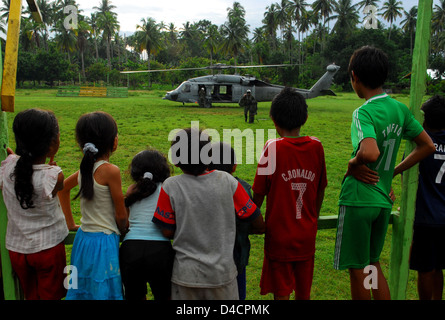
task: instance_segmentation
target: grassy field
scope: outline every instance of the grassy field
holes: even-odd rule
[[[274,129],[273,124],[268,115],[270,103],[259,103],[257,120],[253,125],[245,123],[242,109],[234,105],[219,105],[209,109],[201,109],[191,105],[187,106],[161,99],[165,92],[161,91],[142,92],[138,91],[130,92],[130,97],[121,99],[89,98],[68,98],[56,97],[56,90],[18,90],[16,98],[16,112],[8,115],[9,129],[16,113],[27,108],[39,108],[51,110],[56,114],[60,125],[61,139],[60,149],[55,159],[64,172],[66,177],[78,170],[82,154],[75,141],[74,130],[78,118],[82,114],[100,109],[111,114],[117,121],[119,132],[119,146],[110,161],[121,168],[124,193],[131,182],[127,170],[129,163],[134,155],[148,146],[155,148],[167,154],[170,144],[168,136],[172,130],[190,127],[192,121],[198,121],[202,129],[216,129],[223,138],[223,130],[246,129]],[[354,94],[344,93],[334,97],[324,97],[308,100],[309,110],[309,118],[302,130],[302,135],[316,136],[322,141],[325,151],[328,180],[328,185],[322,210],[322,215],[337,215],[337,202],[341,183],[351,151],[350,136],[350,122],[352,111],[362,103]],[[335,241],[335,229],[318,231],[312,299],[318,300],[341,300],[350,299],[348,271],[337,271],[333,269],[333,256]],[[259,295],[259,282],[261,273],[263,253],[263,236],[251,236],[252,248],[247,274],[248,281],[247,298],[251,300],[272,299],[272,295],[264,296]],[[236,175],[252,184],[257,164],[246,164],[246,159],[237,159],[243,162],[238,165]],[[388,231],[387,241],[381,260],[386,275],[388,275],[391,233],[391,226]],[[416,273],[410,272],[407,299],[417,299],[416,284]],[[73,201],[72,205],[76,220],[79,224],[80,214],[78,201]],[[393,187],[400,200],[400,181],[395,180]],[[408,104],[408,96],[394,96],[399,100]],[[14,148],[14,137],[10,130],[10,146]],[[175,174],[180,174],[179,170],[175,168]],[[403,150],[399,152],[400,159]],[[66,251],[70,252],[69,245]]]

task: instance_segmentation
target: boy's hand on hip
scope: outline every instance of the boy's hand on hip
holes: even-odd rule
[[[372,170],[365,165],[363,164],[359,165],[355,164],[354,159],[349,160],[348,169],[346,176],[352,175],[357,180],[367,184],[376,185],[379,181],[379,179],[378,172]]]

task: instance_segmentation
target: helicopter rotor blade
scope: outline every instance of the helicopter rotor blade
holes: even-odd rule
[[[203,70],[208,69],[208,67],[200,67],[198,68],[189,68],[175,69],[171,69],[153,70],[145,70],[127,71],[121,71],[120,73],[124,74],[141,73],[146,73],[165,72],[180,71]]]
[[[239,69],[256,68],[260,68],[277,67],[282,67],[297,66],[301,64],[277,64],[275,65],[262,65],[244,66],[229,66],[232,68]]]
[[[144,73],[166,72],[179,71],[183,71],[204,70],[213,70],[232,69],[236,69],[259,68],[278,67],[282,67],[297,66],[302,64],[286,64],[264,65],[242,66],[234,66],[230,65],[216,64],[217,65],[213,65],[205,67],[188,68],[174,69],[149,70],[124,71],[119,72],[123,74]]]

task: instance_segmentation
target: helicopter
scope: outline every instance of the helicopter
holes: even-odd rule
[[[205,107],[212,107],[212,103],[238,103],[248,89],[255,98],[257,102],[263,102],[272,101],[275,96],[284,89],[284,86],[276,85],[259,80],[252,76],[235,74],[221,74],[221,70],[234,68],[238,69],[249,68],[280,67],[293,66],[288,64],[251,66],[232,66],[221,64],[198,68],[169,69],[161,70],[121,71],[121,73],[161,72],[185,70],[202,70],[206,69],[219,70],[218,74],[203,76],[189,79],[183,82],[175,89],[166,93],[163,99],[183,103],[199,103],[199,91],[205,89]],[[307,99],[311,99],[320,96],[329,95],[333,96],[337,95],[330,88],[332,85],[334,77],[340,67],[334,64],[327,66],[326,72],[315,84],[312,88],[308,89],[293,88]]]

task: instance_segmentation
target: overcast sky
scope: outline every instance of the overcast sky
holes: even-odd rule
[[[137,1],[132,0],[111,0],[111,3],[117,7],[113,10],[118,14],[118,18],[121,28],[121,33],[132,33],[136,30],[136,26],[142,18],[152,17],[158,22],[162,21],[166,24],[173,22],[179,30],[186,21],[193,23],[203,19],[206,19],[219,26],[225,22],[227,18],[227,8],[233,6],[234,0],[160,0]],[[266,7],[274,3],[281,2],[281,0],[237,0],[246,9],[246,18],[251,30],[262,25],[262,20]],[[88,15],[95,10],[92,8],[99,5],[100,0],[77,0],[79,7],[83,10],[83,14]],[[417,0],[402,1],[404,7],[407,11],[413,6],[418,4]],[[382,0],[378,3],[380,8],[386,0]],[[314,0],[306,0],[310,5]],[[353,4],[359,2],[359,0],[353,0]],[[438,0],[433,0],[436,5]]]

